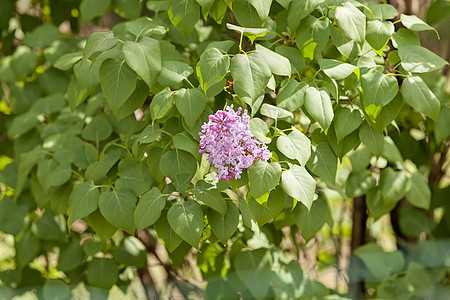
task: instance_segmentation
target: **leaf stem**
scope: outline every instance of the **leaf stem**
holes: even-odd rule
[[[195,88],[195,86],[188,80],[189,79],[185,77],[184,80],[189,83],[189,85],[193,88]]]

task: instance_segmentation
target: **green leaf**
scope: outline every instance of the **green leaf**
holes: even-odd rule
[[[91,120],[91,121],[83,130],[81,135],[83,139],[91,141],[98,142],[97,143],[106,139],[111,135],[113,129],[111,124],[105,117],[98,115]]]
[[[197,161],[201,161],[201,154],[199,153],[200,147],[197,140],[195,140],[189,132],[185,131],[184,132],[177,134],[173,137],[173,144],[175,148],[186,151],[190,153],[195,157]]]
[[[302,19],[306,17],[312,13],[320,3],[325,2],[322,0],[306,0],[304,1],[290,1],[288,12],[287,23],[291,32],[295,32],[300,23]]]
[[[431,30],[436,32],[438,39],[440,39],[439,35],[436,29],[435,29],[426,23],[416,16],[414,15],[409,15],[401,14],[400,18],[403,25],[407,28],[413,31],[426,31]]]
[[[201,87],[205,92],[211,87],[215,84],[221,81],[225,76],[228,71],[230,64],[230,59],[228,55],[224,55],[219,49],[213,47],[208,49],[201,55],[200,59],[197,64],[196,69],[197,76]]]
[[[357,69],[358,69],[356,66],[346,63],[341,62],[337,60],[331,59],[319,59],[319,63],[320,67],[327,76],[333,79],[338,80],[344,79],[353,73]]]
[[[110,5],[111,0],[96,0],[98,1],[83,0],[80,5],[80,13],[82,22],[85,23],[97,17],[101,16],[107,12]]]
[[[265,20],[268,17],[272,2],[272,0],[248,0],[248,1],[256,10],[261,20]]]
[[[149,89],[146,83],[141,80],[137,80],[136,88],[131,95],[122,106],[113,112],[118,121],[120,121],[126,117],[134,113],[136,110],[141,109],[149,94]]]
[[[361,196],[367,194],[371,189],[375,187],[376,181],[375,177],[373,177],[372,173],[368,170],[363,170],[358,173],[351,173],[347,180],[346,187],[346,193],[349,197],[353,198]]]
[[[119,246],[111,253],[114,255],[114,259],[119,263],[124,264],[128,266],[133,266],[137,268],[142,268],[147,266],[147,253],[145,247],[140,240],[133,236],[129,236],[121,239]]]
[[[115,8],[115,12],[119,14],[121,17],[129,19],[134,19],[139,17],[141,12],[141,6],[142,2],[138,0],[114,0]]]
[[[437,142],[440,143],[449,136],[450,136],[450,108],[444,106],[440,112],[435,124],[435,134]]]
[[[135,229],[134,220],[134,213],[135,209],[136,197],[132,191],[128,190],[115,190],[102,193],[99,200],[99,207],[102,214],[107,221],[115,226],[124,230],[130,234],[134,234]]]
[[[271,118],[277,120],[277,119],[281,119],[289,117],[293,117],[292,113],[279,107],[265,103],[261,105],[260,113],[263,115]]]
[[[417,35],[411,31],[405,28],[401,28],[393,34],[392,38],[393,46],[398,49],[405,46],[411,46],[415,45],[416,46],[420,46],[420,41]]]
[[[38,165],[37,175],[39,181],[46,192],[51,187],[58,186],[62,185],[70,179],[72,175],[72,171],[69,163],[58,164],[55,159],[47,159],[45,160],[41,160]]]
[[[282,176],[281,185],[284,191],[289,195],[297,200],[301,202],[309,209],[310,209],[313,201],[316,183],[313,177],[307,172],[305,168],[297,165],[292,165],[290,169],[282,172]]]
[[[175,93],[174,97],[176,106],[178,110],[183,117],[190,129],[193,129],[197,120],[198,120],[206,106],[206,98],[204,94],[198,89],[186,89],[182,88]]]
[[[397,95],[398,91],[398,84],[395,76],[385,74],[374,69],[361,76],[361,80],[364,98],[364,107],[366,112],[372,120],[376,120],[382,109],[382,107],[386,106]]]
[[[193,72],[193,70],[188,64],[176,61],[170,61],[162,60],[162,67],[161,72],[158,78],[158,82],[165,86],[170,86],[168,87],[174,86],[178,84],[182,81],[187,79]]]
[[[44,48],[50,46],[52,42],[59,39],[61,35],[57,27],[53,24],[49,23],[45,23],[36,27],[33,31],[26,32],[23,43],[28,46],[32,48]]]
[[[94,229],[95,233],[99,236],[102,241],[106,241],[112,237],[118,229],[116,226],[114,226],[107,221],[103,216],[100,211],[101,210],[96,210],[96,211],[89,215],[88,218],[89,225]]]
[[[405,173],[401,171],[394,171],[392,168],[388,167],[381,172],[379,185],[383,198],[388,202],[396,202],[403,198],[410,189],[411,183],[409,179]]]
[[[231,6],[235,17],[238,23],[242,26],[250,28],[257,28],[262,26],[264,20],[261,19],[255,7],[247,0],[234,0]],[[253,43],[253,40],[250,41]],[[227,1],[229,0],[224,0]]]
[[[72,193],[70,195],[70,207],[68,223],[69,228],[72,226],[73,222],[79,219],[86,217],[97,209],[100,196],[100,194],[98,190],[92,181],[84,182],[78,183],[74,185]]]
[[[304,106],[307,111],[319,124],[324,131],[328,129],[334,116],[330,98],[328,94],[325,90],[320,90],[320,91],[313,87],[309,87],[306,91],[304,103]]]
[[[365,145],[361,144],[357,149],[352,151],[347,155],[351,162],[353,172],[356,173],[360,172],[367,168],[367,167],[370,163],[370,159],[372,158],[372,154],[371,152]]]
[[[81,246],[79,240],[72,238],[68,245],[61,249],[60,255],[58,259],[58,269],[64,272],[67,272],[72,270],[79,266],[85,262],[85,256]]]
[[[292,212],[295,223],[301,231],[303,237],[307,244],[323,226],[326,222],[330,227],[333,226],[333,221],[327,199],[323,193],[319,193],[319,197],[312,205],[311,209],[308,211],[305,207],[300,205],[295,207],[295,208]]]
[[[134,219],[136,226],[138,232],[154,224],[158,220],[161,215],[161,211],[164,209],[166,202],[167,196],[162,195],[158,188],[154,187],[143,195],[141,197],[134,213]]]
[[[250,191],[255,198],[258,198],[269,192],[277,186],[279,182],[281,174],[281,167],[278,162],[268,163],[264,161],[258,159],[248,168],[249,176]]]
[[[168,9],[168,15],[173,25],[178,29],[188,38],[190,34],[193,29],[194,29],[194,25],[200,20],[200,7],[195,0],[169,0]]]
[[[426,22],[430,24],[434,24],[442,21],[446,19],[447,19],[450,14],[450,3],[449,3],[445,0],[436,0],[438,1],[434,1],[428,6],[426,14]]]
[[[5,198],[0,201],[0,231],[5,232],[3,233],[14,235],[18,235],[21,231],[25,229],[27,225],[27,216],[28,210],[26,206],[19,205],[15,204],[13,199],[9,198]]]
[[[219,1],[214,1],[213,5],[212,5],[210,13],[212,17],[218,24],[222,24],[223,19],[227,11],[228,7],[227,3],[225,1],[227,0],[217,0]]]
[[[412,174],[410,178],[411,185],[409,190],[406,194],[406,199],[414,206],[428,210],[430,206],[431,197],[431,193],[430,188],[424,176],[421,173],[417,172]]]
[[[270,194],[267,194],[261,198],[267,197],[267,201],[261,204],[258,200],[262,199],[256,199],[249,193],[247,197],[248,208],[251,214],[259,225],[262,226],[277,216],[281,212],[284,207],[286,200],[286,195],[281,187],[277,187],[276,189],[271,191]]]
[[[421,232],[429,233],[436,227],[436,223],[427,215],[421,210],[417,208],[411,207],[400,207],[399,223],[401,231],[407,236],[417,238],[423,233]]]
[[[376,279],[380,280],[384,280],[389,277],[393,274],[402,270],[403,270],[405,264],[405,260],[402,252],[398,251],[390,252],[385,252],[377,245],[373,243],[370,243],[357,248],[354,252],[357,257],[363,261],[369,271]]]
[[[37,146],[30,151],[25,153],[21,153],[19,157],[17,182],[15,187],[15,191],[14,198],[17,199],[21,192],[28,177],[28,175],[32,168],[41,160],[45,158],[45,153],[41,146]]]
[[[291,67],[291,74],[296,74],[301,72],[305,65],[305,61],[301,53],[298,49],[292,47],[284,46],[278,46],[275,48],[275,52],[281,55],[289,60]]]
[[[69,286],[61,279],[47,279],[44,286],[43,287],[43,297],[46,299],[51,300],[70,299],[71,295],[71,290]]]
[[[333,42],[340,53],[349,60],[351,61],[357,57],[360,51],[360,46],[353,40],[344,35],[343,31],[337,28],[333,27],[331,29],[331,36],[332,42]]]
[[[209,12],[215,1],[213,0],[197,0],[197,1],[200,5],[202,8],[202,14],[204,19],[207,20],[207,18],[209,14]]]
[[[266,62],[257,55],[253,54],[236,54],[231,60],[231,65],[230,69],[234,82],[233,88],[238,96],[248,103],[252,104],[260,96],[264,93],[264,90],[271,76],[271,72],[269,67]]]
[[[227,242],[236,230],[239,222],[239,211],[236,205],[231,201],[226,201],[227,207],[226,211],[224,215],[222,215],[213,210],[208,210],[207,214],[209,223],[213,232],[222,243],[226,244]]]
[[[259,299],[263,299],[267,297],[269,291],[272,274],[271,268],[273,263],[273,259],[269,250],[262,248],[249,251],[244,251],[237,255],[234,261],[234,267],[239,278],[254,298]]]
[[[125,60],[119,61],[112,59],[107,59],[100,65],[100,81],[103,92],[108,103],[112,110],[116,110],[123,104],[124,104],[133,92],[136,86],[137,75],[125,62]]]
[[[401,93],[398,93],[396,97],[387,105],[381,110],[381,112],[377,118],[376,117],[375,123],[368,118],[366,118],[366,121],[369,122],[370,126],[372,127],[381,134],[386,127],[387,126],[392,123],[397,116],[401,110],[403,106],[403,102]]]
[[[143,143],[151,143],[157,140],[161,134],[161,131],[158,123],[154,123],[156,124],[151,124],[146,127],[145,128],[141,133],[138,138],[138,142]]]
[[[106,154],[100,161],[98,161],[90,164],[86,170],[85,175],[86,180],[91,180],[95,182],[98,181],[103,178],[119,159],[121,155],[120,151],[112,151],[107,153]]]
[[[383,49],[384,49],[395,30],[394,25],[390,22],[382,22],[378,20],[367,21],[367,27],[366,40],[379,55],[382,56]]]
[[[93,239],[89,239],[85,240],[82,246],[83,251],[89,258],[89,256],[93,256],[102,250],[105,245],[102,241],[98,241]]]
[[[308,161],[307,165],[308,169],[321,178],[321,179],[329,181],[334,184],[336,179],[337,168],[338,160],[330,146],[326,143],[319,143],[315,149],[313,147],[313,151],[311,157]]]
[[[169,177],[177,188],[184,194],[191,180],[195,174],[197,169],[197,163],[194,157],[190,153],[180,150],[176,149],[176,150],[165,153],[161,159],[160,166],[161,171],[163,175]]]
[[[282,153],[287,157],[291,159],[296,159],[300,164],[304,166],[310,157],[311,155],[311,143],[309,139],[302,133],[294,127],[292,127],[292,131],[287,135],[278,137],[276,147],[277,145],[278,150]]]
[[[335,13],[336,18],[337,26],[346,36],[354,40],[358,43],[362,45],[365,40],[366,30],[366,16],[350,2],[345,2],[343,7],[337,7]]]
[[[94,94],[97,87],[99,83],[99,68],[101,62],[95,61],[96,62],[85,61],[81,61],[76,63],[73,68],[75,76],[80,84],[87,90],[89,94]]]
[[[154,96],[150,104],[150,111],[152,119],[153,120],[161,119],[162,118],[167,115],[172,108],[174,104],[174,93],[168,88],[164,89]]]
[[[83,59],[88,59],[94,54],[99,52],[103,52],[112,48],[117,45],[118,39],[114,35],[112,31],[107,31],[105,32],[93,32],[89,37],[86,43],[83,53]],[[84,0],[87,1],[89,0]]]
[[[411,106],[420,112],[424,114],[434,120],[436,120],[439,114],[440,108],[440,102],[434,94],[428,87],[424,81],[418,76],[411,76],[404,79],[400,90],[404,100]]]
[[[266,135],[269,131],[269,129],[267,125],[262,119],[257,118],[253,118],[249,120],[250,126],[250,127],[253,134],[257,139],[266,144],[271,142],[271,138],[266,137]]]
[[[299,108],[303,106],[304,102],[305,93],[308,86],[306,83],[300,83],[294,79],[290,79],[281,87],[278,93],[276,98],[277,106],[288,111],[293,112]]]
[[[233,30],[239,33],[244,35],[250,39],[250,40],[252,44],[257,37],[262,37],[266,35],[268,30],[267,28],[249,28],[237,26],[229,23],[225,24],[229,30]],[[260,21],[258,17],[256,21],[256,23],[260,23]],[[244,1],[240,1],[238,2],[242,2]],[[254,21],[249,21],[252,22]],[[258,26],[260,25],[255,25]]]
[[[87,273],[87,280],[90,285],[104,289],[109,290],[112,286],[117,281],[118,277],[118,268],[116,264],[113,259],[107,258],[95,258],[88,264]]]
[[[434,53],[427,49],[418,45],[406,45],[399,48],[398,53],[401,60],[401,64],[404,69],[409,72],[416,73],[422,73],[431,72],[440,69],[449,63]]]
[[[120,161],[118,168],[120,179],[116,180],[116,188],[122,189],[122,188],[130,190],[134,192],[138,196],[142,194],[148,190],[155,183],[149,171],[147,166],[144,162],[129,158]]]
[[[87,89],[81,85],[79,81],[74,77],[70,80],[66,96],[69,106],[72,110],[73,110],[86,100],[89,95]]]
[[[381,20],[387,20],[394,19],[398,14],[397,9],[393,6],[389,4],[369,4],[368,7],[372,11],[374,19]]]
[[[63,241],[67,239],[65,228],[66,228],[65,224],[66,224],[65,218],[61,215],[56,215],[50,210],[46,210],[40,219],[39,219],[33,223],[31,228],[34,235],[38,238],[42,240],[46,240]]]
[[[142,17],[135,20],[131,21],[125,23],[126,30],[135,35],[137,39],[141,37],[146,36],[159,40],[165,35],[167,31],[165,27],[160,25],[158,22],[151,19],[147,17]]]
[[[19,268],[23,268],[36,257],[39,251],[40,247],[39,240],[35,236],[28,232],[25,232],[23,236],[15,243],[16,251],[16,261]]]
[[[289,60],[283,56],[266,48],[259,44],[256,44],[256,48],[255,52],[260,55],[264,58],[272,73],[276,75],[285,76],[291,76],[291,66]]]
[[[325,47],[328,42],[331,30],[331,21],[327,18],[317,18],[311,15],[310,15],[303,19],[295,34],[295,41],[298,48],[303,51],[303,56],[308,58],[313,59],[320,54]]]
[[[384,146],[384,139],[382,135],[381,135],[366,122],[364,122],[359,132],[359,137],[362,143],[367,146],[372,153],[376,156],[380,156],[383,152]]]
[[[12,69],[16,75],[16,80],[25,80],[26,76],[37,66],[38,62],[38,57],[36,53],[35,53],[29,48],[27,46],[19,45],[13,53],[10,65]]]
[[[202,234],[203,230],[203,213],[199,204],[198,204],[192,200],[189,200],[172,206],[169,210],[167,214],[167,218],[171,228],[172,228],[177,235],[194,247],[197,248],[199,247],[200,238]]]
[[[144,37],[138,42],[128,41],[123,45],[122,50],[126,62],[147,84],[151,88],[156,80],[162,68],[161,55],[161,50],[159,41],[148,37]]]
[[[382,156],[389,162],[394,163],[403,163],[403,158],[399,150],[392,139],[388,136],[384,136],[385,142],[385,144]]]
[[[59,57],[53,65],[57,69],[65,71],[69,70],[72,66],[83,58],[83,54],[80,52],[74,52],[72,53],[68,53],[63,55]]]
[[[172,229],[168,222],[167,217],[167,213],[168,209],[163,209],[161,216],[155,224],[154,226],[158,236],[161,241],[165,246],[170,253],[172,253],[183,241],[183,239],[178,236]]]
[[[395,207],[397,203],[395,202],[389,202],[383,199],[380,189],[375,187],[370,191],[367,193],[366,198],[366,202],[368,210],[371,216],[376,220],[377,220],[382,216],[389,213]]]
[[[270,77],[270,70],[265,61],[263,61],[259,56],[251,55],[237,54],[231,61],[231,71],[234,81],[234,87],[237,93],[242,95],[241,98],[247,96],[254,100],[260,96]]]
[[[338,142],[351,133],[359,127],[362,121],[360,112],[357,109],[353,110],[346,108],[342,107],[336,111],[335,118],[335,122],[334,124],[336,136]]]
[[[195,187],[192,192],[200,203],[210,207],[218,212],[222,215],[224,215],[227,209],[226,203],[219,190],[218,190],[204,181],[198,181]]]

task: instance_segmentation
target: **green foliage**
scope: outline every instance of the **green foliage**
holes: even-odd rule
[[[375,244],[377,235],[353,253],[365,268],[357,272],[374,298],[434,297],[445,294],[449,271],[443,258],[448,257],[448,241],[431,238],[448,236],[448,179],[442,179],[449,134],[449,104],[445,77],[438,72],[449,63],[423,46],[415,32],[436,30],[416,16],[401,15],[398,22],[394,6],[353,1],[289,0],[50,1],[32,2],[40,17],[16,10],[17,1],[8,0],[0,3],[0,227],[0,296],[21,294],[41,285],[43,298],[58,299],[71,298],[83,284],[91,298],[104,291],[121,296],[148,268],[148,253],[158,258],[166,247],[168,262],[161,262],[172,278],[182,273],[185,259],[195,252],[198,272],[206,283],[205,296],[212,299],[299,299],[303,298],[344,299],[345,289],[330,290],[317,281],[308,278],[296,258],[314,242],[328,248],[348,240],[347,218],[341,207],[347,207],[353,198],[362,198],[366,203],[369,222],[386,222],[389,213],[399,246],[415,241],[410,248],[386,252]],[[199,132],[210,114],[231,104],[248,109],[252,133],[272,151],[269,161],[256,160],[238,179],[217,180],[215,169],[199,151]],[[319,246],[318,269],[333,264],[338,253],[328,254]],[[445,17],[432,15],[438,8],[447,9],[443,0],[431,5],[426,21],[435,24]],[[103,31],[85,33],[107,14],[114,23]],[[63,20],[70,25],[69,33],[60,34]],[[196,289],[189,285],[184,291],[186,298]],[[394,25],[400,22],[405,27],[397,30]]]

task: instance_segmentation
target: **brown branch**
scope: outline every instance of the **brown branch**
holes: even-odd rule
[[[444,171],[443,166],[445,164],[450,144],[450,140],[447,140],[444,144],[444,148],[441,153],[439,159],[437,160],[433,157],[432,163],[429,176],[428,179],[429,184],[433,186],[438,186],[441,179],[445,173],[445,169]]]
[[[187,285],[190,285],[196,288],[199,293],[203,294],[203,289],[201,285],[186,278],[181,274],[176,271],[173,267],[162,260],[156,252],[156,242],[150,234],[145,230],[141,230],[138,235],[139,240],[143,243],[145,247],[147,252],[153,255],[159,262],[166,272],[168,281],[173,283],[177,289],[181,292],[186,299],[188,298],[188,291],[189,289]]]
[[[8,135],[6,131],[5,133],[3,133],[0,137],[0,142],[1,142],[9,137],[8,136]]]
[[[154,300],[158,299],[157,294],[155,289],[155,285],[147,266],[146,267],[140,268],[137,271],[142,284],[146,293],[146,296],[148,300]]]
[[[353,254],[354,250],[361,246],[365,244],[366,236],[366,222],[368,216],[366,210],[365,196],[354,197],[353,204],[353,211],[352,215],[353,223],[352,227],[351,252]],[[363,268],[362,262],[356,257],[353,255],[350,257],[349,278],[350,278],[349,289],[349,293],[352,299],[362,299],[365,292],[364,283],[360,275]]]

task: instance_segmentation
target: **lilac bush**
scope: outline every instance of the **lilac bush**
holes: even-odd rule
[[[199,134],[200,138],[200,153],[208,153],[209,155],[207,159],[212,165],[218,169],[217,177],[228,181],[232,178],[239,179],[243,169],[248,168],[257,158],[266,161],[270,158],[270,152],[265,144],[257,140],[251,131],[249,122],[250,118],[246,111],[239,107],[236,113],[233,109],[233,105],[227,106],[225,110],[219,110],[214,114],[209,116],[209,122],[202,125],[202,130]]]

